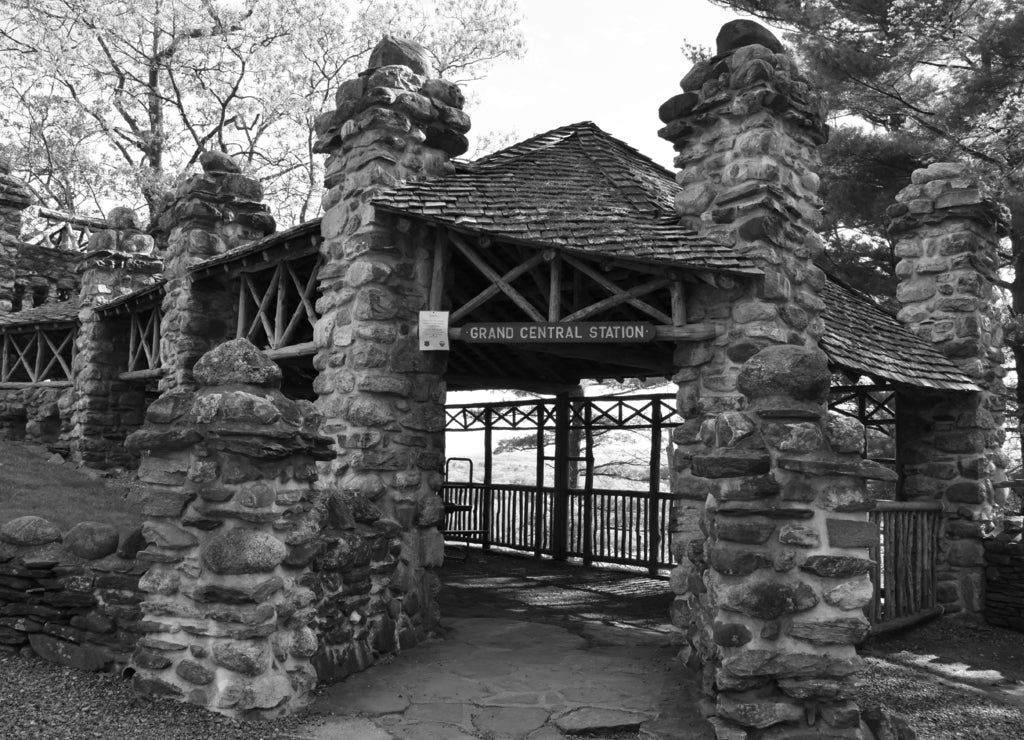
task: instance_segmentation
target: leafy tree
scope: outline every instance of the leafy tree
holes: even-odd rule
[[[154,218],[177,177],[191,166],[205,149],[223,149],[240,156],[250,172],[261,179],[281,221],[306,220],[317,213],[322,175],[321,157],[313,155],[312,119],[331,104],[339,83],[360,71],[359,64],[385,33],[416,39],[425,45],[438,73],[463,83],[479,78],[494,60],[523,53],[516,0],[47,0],[4,0],[5,11],[0,18],[0,136],[20,171],[43,202],[68,211],[103,209],[116,202],[144,203]]]
[[[879,250],[885,241],[884,208],[916,167],[951,158],[968,160],[998,190],[1014,215],[1008,264],[1014,268],[1005,336],[1013,352],[1018,378],[1024,377],[1024,95],[1024,9],[1017,0],[711,0],[717,4],[751,14],[790,32],[785,39],[804,61],[804,70],[827,96],[832,111],[853,126],[839,129],[824,150],[823,189],[832,237],[831,259],[843,264],[852,239],[855,265],[871,267],[873,245]],[[1017,407],[1024,410],[1024,383],[1017,383]],[[864,287],[873,291],[882,287],[877,281]]]

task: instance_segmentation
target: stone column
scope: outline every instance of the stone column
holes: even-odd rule
[[[10,174],[10,161],[5,157],[0,157],[0,314],[8,313],[12,310],[18,253],[21,240],[22,213],[31,203],[30,193],[23,182]]]
[[[909,500],[941,500],[944,505],[944,531],[940,541],[937,598],[949,614],[962,609],[977,613],[983,609],[984,551],[981,540],[1001,502],[992,483],[1002,481],[1006,460],[1000,449],[1004,440],[1004,398],[1001,329],[994,302],[998,242],[1008,231],[1009,211],[990,196],[984,185],[961,164],[938,163],[912,173],[912,184],[899,193],[896,205],[889,207],[890,231],[897,241],[899,321],[948,359],[981,388],[980,393],[902,388],[897,401],[898,436],[902,496]]]
[[[233,298],[225,285],[212,280],[199,284],[193,284],[186,270],[193,265],[275,232],[275,223],[266,206],[262,204],[263,190],[258,181],[242,174],[237,163],[224,152],[208,151],[200,155],[201,174],[192,176],[179,187],[174,201],[162,219],[161,230],[170,232],[168,247],[164,256],[166,285],[161,326],[161,356],[165,371],[159,386],[161,391],[182,387],[193,388],[192,367],[201,355],[234,334],[237,297]]]
[[[715,711],[711,720],[719,738],[862,737],[860,709],[851,701],[851,678],[858,668],[854,645],[866,636],[869,625],[861,610],[872,594],[866,548],[878,542],[877,528],[867,521],[867,478],[892,476],[891,472],[859,459],[862,429],[856,421],[828,418],[826,406],[830,378],[826,358],[816,345],[823,331],[820,293],[826,276],[811,262],[820,250],[815,146],[825,141],[824,106],[771,33],[747,20],[723,26],[715,59],[700,63],[681,81],[684,92],[664,103],[659,114],[668,125],[659,133],[676,145],[681,191],[675,202],[681,223],[731,245],[758,265],[764,277],[731,282],[690,295],[690,314],[721,325],[718,339],[703,345],[680,345],[676,354],[680,412],[687,420],[674,432],[674,490],[685,498],[674,514],[674,535],[681,564],[673,574],[673,622],[687,630]]]
[[[826,277],[812,262],[822,247],[815,230],[820,223],[816,147],[826,140],[825,108],[778,40],[767,30],[751,21],[737,21],[724,25],[717,39],[717,56],[697,64],[680,82],[683,92],[663,103],[658,114],[666,125],[658,134],[674,144],[680,191],[675,203],[681,224],[730,245],[749,258],[765,273],[763,279],[745,280],[719,275],[716,285],[694,287],[687,296],[687,314],[690,319],[718,324],[722,330],[714,341],[680,344],[675,355],[679,413],[687,420],[674,431],[673,491],[679,498],[672,517],[677,556],[681,558],[689,539],[702,536],[696,526],[707,495],[706,483],[690,474],[689,458],[702,447],[697,434],[704,419],[743,405],[735,382],[742,363],[765,346],[786,343],[815,346],[824,329],[819,314],[824,305],[818,296]]]
[[[312,628],[314,593],[303,584],[312,546],[319,536],[325,512],[317,486],[315,460],[332,455],[317,428],[320,419],[309,402],[288,400],[279,390],[281,370],[245,340],[231,340],[199,359],[192,372],[198,391],[180,387],[161,395],[146,411],[147,425],[129,436],[129,447],[144,455],[138,476],[144,485],[143,513],[149,517],[141,531],[148,546],[136,556],[151,566],[138,585],[147,596],[142,603],[144,635],[131,659],[135,689],[143,694],[173,697],[234,716],[265,718],[301,709],[317,678],[310,661],[318,645]]]
[[[400,525],[402,542],[398,567],[377,570],[373,592],[337,602],[360,625],[365,611],[372,622],[387,613],[397,620],[397,636],[402,648],[417,643],[438,619],[436,595],[440,583],[433,570],[443,562],[443,540],[437,528],[443,509],[439,496],[444,456],[445,353],[419,351],[417,336],[418,312],[426,307],[433,248],[370,205],[375,194],[401,181],[438,176],[455,171],[448,158],[466,152],[469,118],[462,112],[463,96],[456,85],[431,77],[429,61],[419,45],[387,37],[372,52],[367,70],[339,87],[336,110],[317,120],[318,151],[327,152],[322,243],[325,264],[319,275],[322,294],[317,307],[321,315],[315,330],[318,407],[326,417],[324,432],[337,442],[339,456],[321,469],[327,486],[336,486],[354,511]]]
[[[95,308],[157,281],[162,267],[161,260],[152,254],[154,247],[152,238],[141,232],[136,215],[129,207],[111,209],[107,217],[107,229],[92,234],[87,251],[78,268],[81,278],[79,330],[75,340],[76,353],[73,365],[74,388],[72,392],[70,445],[73,459],[90,467],[104,469],[133,463],[132,456],[124,449],[123,442],[127,434],[141,425],[145,401],[142,394],[133,390],[117,376],[127,368],[129,338],[121,323],[101,322]]]

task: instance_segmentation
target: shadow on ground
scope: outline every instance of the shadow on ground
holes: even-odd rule
[[[666,581],[645,576],[471,551],[466,562],[447,561],[442,573],[442,635],[336,685],[321,690],[310,711],[321,716],[296,737],[320,740],[474,740],[484,738],[546,740],[583,735],[624,740],[643,737],[652,740],[711,740],[714,735],[699,713],[700,693],[696,678],[676,658],[680,637],[665,624],[671,595]]]

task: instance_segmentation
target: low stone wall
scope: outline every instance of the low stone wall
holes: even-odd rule
[[[47,661],[82,670],[119,672],[126,664],[145,628],[141,621],[139,579],[148,566],[134,560],[134,552],[143,542],[136,536],[125,537],[120,543],[117,531],[111,525],[84,521],[62,534],[57,526],[41,517],[23,516],[0,526],[0,653],[30,650]]]
[[[68,436],[70,432],[70,405],[72,390],[69,384],[40,384],[20,388],[0,389],[0,439],[29,441],[63,451],[68,449]]]
[[[984,615],[989,624],[1024,632],[1024,532],[1024,517],[1007,517],[1004,521],[1002,532],[984,540],[986,576]]]

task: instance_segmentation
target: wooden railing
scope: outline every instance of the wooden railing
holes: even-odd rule
[[[878,500],[868,516],[880,526],[880,547],[871,549],[870,557],[877,562],[871,575],[875,589],[874,598],[865,611],[874,626],[909,621],[936,611],[936,556],[942,508],[941,502],[906,502]]]
[[[568,556],[581,558],[585,564],[602,563],[644,567],[654,572],[672,567],[668,526],[670,521],[670,498],[658,496],[656,506],[651,506],[651,495],[645,491],[628,491],[605,489],[569,489],[568,529],[563,535],[553,529],[554,490],[549,487],[449,482],[444,485],[444,498],[451,503],[471,507],[469,511],[452,512],[448,516],[445,528],[452,531],[445,539],[479,544],[486,548],[492,545],[541,556],[554,554],[558,549],[559,539],[564,537],[564,550]],[[484,534],[462,535],[458,530],[480,532]]]
[[[77,330],[77,324],[49,326],[26,326],[27,331],[8,331],[0,334],[0,383],[36,383],[46,381],[71,381],[75,349],[74,340]]]

